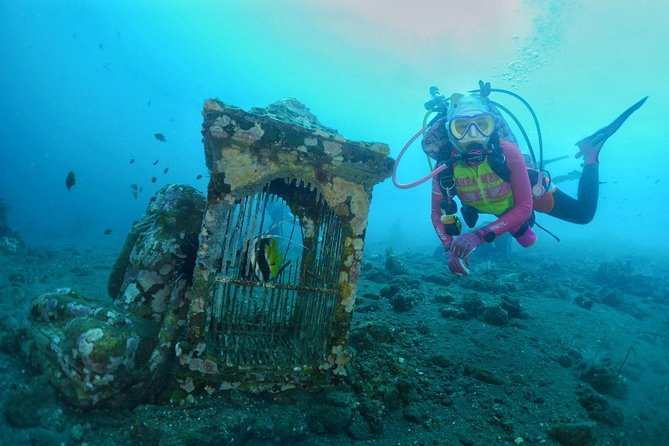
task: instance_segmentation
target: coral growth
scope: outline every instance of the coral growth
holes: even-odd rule
[[[165,385],[176,338],[185,325],[185,294],[194,266],[195,251],[205,203],[204,197],[192,187],[180,185],[166,185],[150,201],[146,214],[132,229],[110,275],[108,288],[114,299],[113,305],[102,305],[67,288],[41,295],[32,302],[30,318],[32,322],[22,346],[30,362],[47,374],[52,382],[71,403],[81,406],[132,406],[141,401],[157,399]]]
[[[24,243],[18,233],[10,228],[7,222],[8,205],[6,201],[0,198],[0,253],[7,254],[15,254],[24,247]]]

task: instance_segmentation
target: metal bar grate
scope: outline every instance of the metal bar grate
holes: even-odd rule
[[[311,203],[291,203],[290,209],[296,214],[286,211],[288,223],[275,210],[281,207],[288,210],[288,204],[276,195],[268,193],[267,186],[263,192],[241,199],[225,216],[226,232],[223,243],[221,267],[213,288],[212,299],[213,306],[208,331],[210,351],[221,357],[227,366],[248,366],[282,368],[312,365],[326,358],[338,292],[339,264],[344,235],[338,216],[329,208],[317,193]],[[279,272],[274,278],[258,277],[256,264],[248,261],[254,257],[248,250],[263,238],[276,240],[282,254]],[[277,229],[290,224],[292,229],[287,237]]]

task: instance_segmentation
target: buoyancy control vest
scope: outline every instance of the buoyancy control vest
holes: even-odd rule
[[[438,181],[441,192],[444,197],[441,204],[442,212],[453,216],[457,211],[457,204],[452,200],[456,193],[456,182],[458,177],[471,176],[465,169],[472,169],[460,165],[459,161],[467,162],[470,157],[466,154],[458,154],[446,160],[438,162],[436,167],[446,164],[446,168],[438,175]],[[506,159],[500,145],[498,136],[493,134],[490,144],[484,148],[483,153],[485,158],[477,167],[479,176],[491,171],[498,177],[497,182],[502,183],[510,183],[511,172],[506,163]],[[498,216],[509,210],[514,205],[511,191],[502,199],[492,201],[482,206],[473,206],[463,203],[460,211],[467,227],[474,228],[478,220],[479,212],[489,213]],[[536,184],[538,177],[538,170],[529,164],[527,168],[530,184]],[[460,184],[458,188],[462,191],[477,189],[481,186],[475,185],[468,186]],[[543,181],[545,187],[548,188],[551,180],[545,171]],[[460,231],[456,233],[449,235],[458,235]],[[446,233],[456,231],[452,229]],[[471,204],[477,205],[475,201]]]

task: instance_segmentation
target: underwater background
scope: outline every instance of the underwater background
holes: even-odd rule
[[[222,426],[236,415],[257,411],[246,438],[230,434],[229,444],[347,444],[353,440],[382,444],[534,444],[603,445],[668,444],[669,370],[669,268],[665,226],[669,211],[666,144],[669,63],[666,1],[542,0],[418,0],[75,1],[46,2],[0,0],[0,216],[29,248],[23,253],[0,255],[0,385],[12,390],[0,397],[7,424],[0,423],[0,444],[222,444],[223,440],[202,426],[197,440],[171,443],[164,438],[186,432],[175,424],[151,442],[137,426],[149,426],[155,434],[173,420],[206,420]],[[539,242],[528,251],[513,247],[513,261],[482,257],[472,263],[472,276],[457,282],[448,272],[445,260],[432,256],[439,243],[430,221],[430,182],[408,190],[397,189],[389,179],[374,188],[351,340],[359,355],[353,362],[350,389],[325,396],[333,407],[354,406],[352,427],[327,427],[331,412],[323,411],[314,427],[312,414],[297,436],[294,425],[259,429],[261,413],[270,418],[290,406],[284,417],[299,420],[313,405],[311,400],[275,401],[279,408],[267,409],[249,397],[190,408],[144,405],[131,412],[74,414],[53,396],[44,397],[43,412],[27,421],[10,411],[15,402],[35,400],[50,386],[29,374],[16,346],[31,298],[56,288],[71,286],[84,294],[106,300],[107,277],[133,223],[142,217],[153,194],[168,183],[184,183],[206,192],[208,179],[201,134],[203,101],[211,97],[247,110],[288,97],[299,99],[324,124],[350,140],[386,142],[394,158],[422,125],[429,86],[438,86],[444,95],[477,88],[479,79],[517,93],[529,102],[538,116],[546,159],[563,158],[546,166],[554,177],[581,170],[575,142],[604,126],[645,95],[650,97],[605,144],[600,157],[600,200],[594,221],[576,226],[539,213],[537,221],[561,239],[537,230]],[[425,154],[415,142],[399,165],[398,180],[406,184],[430,172]],[[530,114],[515,98],[493,93],[493,98],[515,112],[538,152],[538,136]],[[492,309],[502,293],[520,312],[503,322],[485,318],[485,309]],[[555,423],[579,424],[586,418],[587,438],[574,435],[563,441],[548,432]],[[607,370],[610,386],[601,392],[591,370]],[[578,180],[560,181],[559,188],[575,196]],[[362,410],[383,403],[382,415]],[[75,172],[75,185],[66,187],[68,173]],[[354,425],[364,417],[365,433]]]
[[[574,143],[603,126],[640,98],[649,94],[649,100],[606,145],[601,157],[601,197],[596,221],[581,228],[541,215],[539,221],[562,238],[561,248],[583,243],[632,244],[638,249],[662,249],[661,236],[669,204],[662,196],[665,186],[666,105],[669,91],[664,74],[669,71],[669,59],[663,55],[669,38],[663,27],[669,4],[658,0],[634,2],[580,1],[415,1],[253,1],[242,2],[4,1],[0,6],[0,58],[4,61],[0,76],[0,151],[0,188],[9,208],[8,222],[30,244],[63,244],[120,247],[130,224],[141,215],[151,194],[167,182],[184,182],[205,190],[207,179],[200,134],[202,101],[214,97],[243,108],[266,105],[284,97],[297,97],[323,122],[349,139],[386,142],[395,158],[406,141],[421,127],[429,86],[437,85],[445,95],[476,88],[480,79],[522,95],[534,108],[541,124],[546,159],[569,156],[547,167],[554,176],[580,169]],[[408,191],[398,190],[388,181],[375,188],[367,235],[368,244],[433,245],[437,241],[429,220],[429,183]],[[413,146],[399,167],[399,180],[407,183],[428,172],[428,165],[418,143]],[[498,94],[493,98],[515,111],[531,138],[536,152],[538,145],[531,117],[516,99]],[[68,192],[64,183],[68,171],[75,171],[77,184]],[[556,244],[553,239],[541,232],[538,249]],[[574,194],[577,180],[560,184],[561,189]],[[167,144],[154,139],[154,133],[164,133]],[[135,200],[130,184],[143,188]]]

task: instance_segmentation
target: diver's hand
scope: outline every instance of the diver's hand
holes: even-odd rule
[[[489,82],[485,82],[485,83],[481,80],[479,80],[479,90],[480,90],[479,94],[481,98],[489,96],[492,90],[491,85]]]
[[[437,159],[441,149],[449,145],[448,133],[445,125],[447,118],[445,117],[436,120],[424,134],[421,144],[424,152],[431,157]]]
[[[458,237],[451,243],[450,250],[452,252],[458,257],[465,258],[480,245],[484,242],[484,234],[482,230],[477,230],[462,235]]]
[[[469,267],[468,269],[470,263],[468,258],[461,258],[456,255],[451,251],[447,251],[448,265],[449,269],[455,276],[463,276],[469,274]]]

